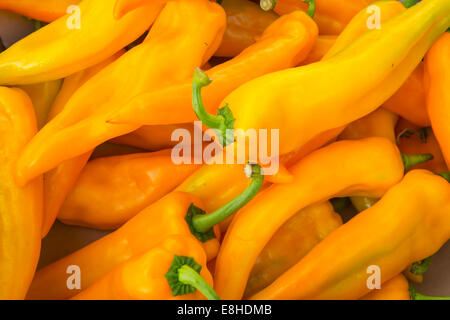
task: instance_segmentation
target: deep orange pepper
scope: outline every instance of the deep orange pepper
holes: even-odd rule
[[[429,170],[435,173],[440,173],[448,170],[445,160],[438,142],[433,131],[429,128],[421,128],[401,118],[396,127],[396,133],[398,136],[398,146],[402,153],[409,154],[429,153],[433,155],[433,159],[425,163],[416,166],[415,168]]]
[[[342,219],[338,214],[334,212],[333,207],[330,202],[325,202],[308,207],[300,211],[287,221],[280,228],[266,245],[256,261],[250,274],[246,289],[244,294],[244,298],[251,296],[272,283],[275,279],[294,265],[314,247],[318,243],[324,239],[330,233],[342,225]]]
[[[42,173],[54,168],[62,162],[83,154],[110,139],[137,130],[141,125],[114,125],[107,122],[113,112],[134,97],[149,90],[156,90],[184,82],[191,77],[193,70],[206,62],[218,47],[226,25],[224,10],[217,4],[206,0],[180,0],[170,2],[166,5],[148,34],[146,41],[134,47],[89,80],[72,95],[62,111],[41,130],[28,145],[19,161],[17,173],[18,181],[24,183],[37,174]]]
[[[23,299],[31,282],[38,262],[41,244],[40,235],[43,208],[42,201],[42,177],[37,178],[24,187],[19,187],[16,183],[12,174],[19,154],[26,144],[37,131],[37,126],[35,114],[31,100],[23,90],[0,87],[0,187],[1,191],[0,214],[0,299]]]
[[[86,164],[91,155],[92,150],[83,155],[66,161],[62,163],[56,168],[44,174],[44,215],[42,227],[42,237],[46,236],[51,228],[61,207],[62,204],[71,188],[72,188],[83,168]],[[76,90],[87,81],[105,67],[120,57],[124,53],[123,49],[106,60],[90,68],[67,77],[64,81],[60,91],[56,97],[48,116],[49,120],[53,119],[64,107],[67,102]]]
[[[438,141],[447,164],[450,167],[450,131],[449,127],[450,107],[450,79],[450,33],[446,32],[441,37],[433,46],[427,54],[425,58],[426,72],[425,82],[427,94],[427,109],[431,119],[431,125]]]
[[[173,265],[175,256],[185,257],[180,264],[176,264],[177,270],[187,263],[192,268],[196,268],[200,276],[207,284],[209,290],[213,284],[213,279],[206,266],[206,256],[202,247],[198,242],[188,237],[182,236],[174,236],[164,239],[153,248],[139,256],[133,257],[116,267],[90,286],[82,291],[71,299],[78,300],[180,300],[201,300],[205,299],[204,295],[194,287],[187,285],[177,296],[175,290],[173,290],[168,280],[165,276],[169,270],[173,269]],[[181,282],[177,277],[175,281]]]
[[[344,196],[363,196],[380,197],[389,188],[402,179],[404,168],[400,154],[395,144],[384,138],[377,137],[368,139],[340,141],[318,150],[307,156],[289,169],[295,177],[293,183],[273,185],[259,194],[245,207],[236,214],[226,234],[216,261],[215,280],[215,288],[222,299],[240,299],[243,295],[250,272],[257,258],[265,246],[280,227],[297,212],[309,205],[335,197]]]
[[[221,3],[227,15],[227,28],[220,46],[214,55],[221,57],[235,57],[245,49],[254,43],[256,38],[262,35],[265,29],[278,18],[278,15],[271,11],[263,11],[258,4],[255,3],[248,0],[223,0]]]
[[[298,11],[279,18],[266,29],[262,36],[258,38],[256,43],[246,49],[236,57],[207,71],[208,76],[216,80],[204,90],[203,97],[208,110],[215,112],[220,105],[221,100],[233,90],[248,81],[268,73],[298,65],[309,53],[317,38],[317,27],[310,17],[304,13]],[[173,124],[195,121],[197,117],[192,109],[192,74],[190,79],[182,84],[136,97],[117,114],[112,117],[111,122],[118,123],[134,123],[148,125]]]
[[[170,150],[165,150],[160,152],[134,154],[99,158],[89,162],[83,170],[63,204],[58,214],[58,219],[66,224],[88,227],[96,229],[116,229],[146,207],[164,196],[176,187],[200,166],[195,164],[184,164],[178,165],[173,163]]]
[[[383,284],[380,290],[375,289],[371,292],[360,299],[361,300],[411,300],[409,292],[409,284],[406,278],[401,274]]]
[[[51,22],[65,15],[68,7],[72,5],[76,5],[80,3],[80,0],[40,0],[37,4],[37,0],[0,0],[0,10],[7,10],[41,21],[47,22]]]
[[[340,34],[351,19],[361,10],[373,2],[372,0],[315,0],[316,4],[316,12],[314,18],[319,27],[320,35],[336,35]],[[307,4],[299,0],[277,0],[274,11],[281,15],[287,14],[295,10],[300,10],[307,11]]]

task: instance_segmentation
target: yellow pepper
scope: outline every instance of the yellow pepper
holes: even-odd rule
[[[381,287],[381,289],[374,289],[368,294],[359,299],[361,300],[411,300],[409,292],[409,284],[405,277],[401,274],[384,283]]]
[[[78,5],[80,2],[80,0],[38,0],[40,1],[32,0],[0,0],[0,10],[7,10],[41,21],[47,22],[51,22],[65,15],[68,8],[72,5]]]

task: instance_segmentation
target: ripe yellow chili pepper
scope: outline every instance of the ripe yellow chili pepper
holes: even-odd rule
[[[337,35],[342,32],[349,21],[361,10],[373,2],[372,0],[315,0],[316,6],[316,11],[314,18],[319,27],[320,34],[327,35]],[[283,15],[291,12],[295,10],[307,10],[307,4],[301,1],[295,0],[277,0],[274,10],[278,14]]]
[[[164,3],[171,0],[116,0],[115,3],[114,12],[114,16],[118,19],[122,18],[123,16],[131,11],[148,4],[155,3]]]
[[[54,222],[64,200],[76,181],[91,155],[92,150],[80,156],[66,161],[65,161],[56,168],[51,170],[44,174],[44,215],[42,227],[42,237],[45,237],[51,228]],[[65,79],[60,91],[56,97],[49,113],[48,119],[51,120],[63,109],[66,103],[79,87],[105,67],[120,57],[124,53],[123,49],[104,61],[94,66],[70,76]]]
[[[405,277],[401,273],[399,275],[385,282],[379,290],[375,289],[368,294],[362,297],[360,300],[411,300],[409,292],[409,284]]]
[[[217,300],[218,298],[211,287],[213,283],[212,277],[206,266],[207,259],[202,246],[191,238],[183,236],[173,236],[167,238],[144,254],[134,257],[119,265],[106,274],[100,279],[71,299],[78,300],[177,300],[203,300],[205,295],[208,299]]]
[[[377,204],[361,213],[331,234],[306,255],[302,260],[280,277],[271,285],[252,297],[252,299],[358,299],[369,292],[367,284],[367,268],[372,265],[378,266],[381,273],[381,283],[385,282],[399,274],[410,263],[426,258],[435,253],[450,237],[450,186],[446,180],[425,170],[413,170],[399,184],[390,189]],[[335,255],[339,251],[339,258]]]
[[[378,137],[368,139],[339,141],[316,151],[307,156],[289,169],[295,178],[292,183],[273,185],[256,196],[254,200],[236,214],[226,234],[216,261],[215,280],[215,288],[222,299],[239,299],[243,295],[249,274],[257,258],[265,246],[280,227],[298,211],[314,203],[325,201],[333,197],[356,196],[380,197],[387,189],[401,180],[404,172],[404,166],[399,152],[395,145],[387,139]]]
[[[337,39],[337,36],[330,35],[326,36],[319,35],[319,36],[315,44],[309,54],[307,58],[303,61],[302,61],[301,65],[307,65],[322,60],[323,58],[330,49],[334,46]]]
[[[31,100],[23,90],[0,87],[0,185],[0,273],[0,299],[23,299],[32,280],[39,257],[41,241],[40,234],[42,219],[42,177],[37,178],[24,187],[19,187],[15,182],[13,172],[19,154],[37,130],[36,118]]]
[[[84,0],[79,6],[79,21],[77,21],[76,11],[73,15],[67,15],[45,26],[16,43],[0,54],[0,84],[29,84],[49,81],[65,77],[99,63],[120,50],[125,46],[132,42],[148,29],[160,12],[162,5],[154,3],[134,11],[122,19],[116,20],[113,16],[113,8],[115,1],[93,0]]]
[[[450,113],[450,95],[449,91],[450,83],[450,33],[446,32],[441,37],[433,46],[427,54],[425,58],[426,72],[426,76],[425,80],[427,95],[427,108],[430,116],[432,128],[441,147],[447,166],[450,166],[450,133],[448,120]]]
[[[84,169],[68,195],[58,214],[58,219],[66,224],[107,230],[116,229],[146,207],[164,196],[175,188],[201,165],[185,164],[178,165],[173,163],[170,150],[165,150],[160,152],[135,154],[99,158],[89,162]]]
[[[182,0],[168,2],[148,34],[146,41],[130,50],[90,79],[72,95],[62,111],[37,134],[25,150],[18,165],[18,180],[24,183],[37,174],[50,170],[64,161],[86,153],[107,140],[137,130],[141,125],[113,125],[107,122],[112,112],[126,103],[135,96],[150,90],[155,90],[185,82],[191,76],[194,69],[208,60],[217,48],[226,26],[225,13],[218,4],[205,0]],[[68,143],[71,147],[67,148]]]
[[[81,280],[82,287],[85,288],[99,279],[114,267],[134,256],[141,254],[157,245],[164,237],[174,235],[185,235],[202,242],[204,248],[209,261],[218,253],[220,232],[217,224],[228,217],[250,201],[256,194],[262,186],[263,180],[260,167],[256,165],[249,165],[252,180],[247,189],[234,199],[215,211],[205,215],[201,201],[193,195],[180,192],[172,192],[139,213],[117,230],[79,250],[39,270],[36,274],[28,294],[29,299],[62,299],[71,297],[79,292],[75,290],[69,290],[66,285],[66,268],[71,265],[77,265],[86,274]],[[52,286],[47,285],[52,282]]]
[[[279,18],[266,29],[262,36],[258,38],[256,43],[246,49],[234,58],[207,71],[208,76],[215,80],[211,85],[205,88],[203,98],[208,109],[215,112],[220,105],[221,100],[228,94],[241,85],[250,80],[268,73],[298,65],[308,54],[316,41],[318,32],[317,27],[312,19],[304,13],[297,11]],[[132,100],[129,104],[125,106],[112,118],[110,122],[152,125],[184,123],[197,120],[192,108],[192,73],[189,80],[179,85],[141,95]]]
[[[53,103],[61,87],[62,82],[59,78],[59,80],[50,81],[31,85],[19,86],[31,97],[36,114],[38,125],[38,129],[43,127],[47,121],[50,110]]]
[[[395,92],[414,70],[429,47],[450,24],[450,2],[443,0],[425,0],[384,23],[382,28],[369,31],[334,56],[311,65],[275,72],[250,81],[241,86],[224,99],[221,105],[227,107],[226,115],[214,116],[207,114],[199,99],[200,89],[211,82],[205,75],[198,72],[194,75],[194,110],[205,125],[218,131],[221,137],[226,137],[225,130],[236,129],[238,137],[250,129],[279,130],[279,154],[283,155],[299,148],[319,134],[331,129],[345,125],[372,112],[377,108]],[[267,144],[270,148],[272,144],[270,138]],[[233,142],[226,139],[225,145]],[[324,73],[333,76],[323,77]],[[405,41],[399,42],[399,36]],[[254,112],[257,105],[259,112]],[[237,119],[233,124],[231,118]]]
[[[250,274],[246,289],[243,298],[251,296],[272,283],[275,279],[294,265],[314,247],[318,243],[324,239],[330,233],[342,225],[342,220],[340,216],[334,212],[333,207],[329,202],[325,202],[311,206],[300,211],[282,225],[267,244],[257,259]]]
[[[79,4],[81,0],[41,0],[38,2],[35,0],[0,0],[0,10],[7,10],[12,11],[18,14],[22,15],[41,21],[47,22],[51,22],[65,15],[67,10],[69,6]]]
[[[264,11],[255,3],[248,0],[223,0],[221,4],[227,14],[227,28],[220,46],[214,55],[221,57],[235,57],[245,49],[254,43],[256,38],[262,35],[265,29],[277,19],[279,16],[271,11]]]

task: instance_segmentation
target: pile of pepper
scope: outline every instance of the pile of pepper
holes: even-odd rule
[[[0,52],[0,299],[308,299],[425,300],[450,298],[425,296],[414,289],[414,283],[421,283],[434,255],[450,240],[450,231],[450,0],[261,0],[110,0],[0,0],[0,8],[36,20],[36,30]],[[106,235],[38,269],[38,259],[46,254],[40,243],[58,223],[106,231]],[[252,130],[271,152],[251,156],[252,147],[247,133]],[[180,151],[180,131],[193,138],[182,145],[184,161],[176,161],[174,154]],[[275,160],[278,166],[274,174],[267,173]],[[212,158],[202,156],[213,149]],[[276,131],[277,137],[262,133]]]

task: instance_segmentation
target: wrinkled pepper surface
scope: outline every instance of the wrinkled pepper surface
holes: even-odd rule
[[[372,265],[376,265],[380,268],[382,284],[394,277],[404,270],[412,262],[421,260],[437,252],[450,238],[450,186],[446,180],[425,170],[414,170],[407,174],[401,182],[389,190],[377,204],[361,213],[332,233],[307,254],[302,260],[276,280],[273,284],[251,298],[256,299],[358,299],[369,292],[367,284],[368,275],[367,268]],[[339,251],[339,258],[335,255]]]
[[[18,156],[26,144],[37,131],[37,124],[32,102],[25,92],[19,89],[0,87],[0,190],[0,293],[0,299],[23,299],[32,280],[39,257],[41,242],[40,238],[43,209],[42,198],[42,177],[38,177],[25,186],[20,187],[16,184],[13,172]]]

